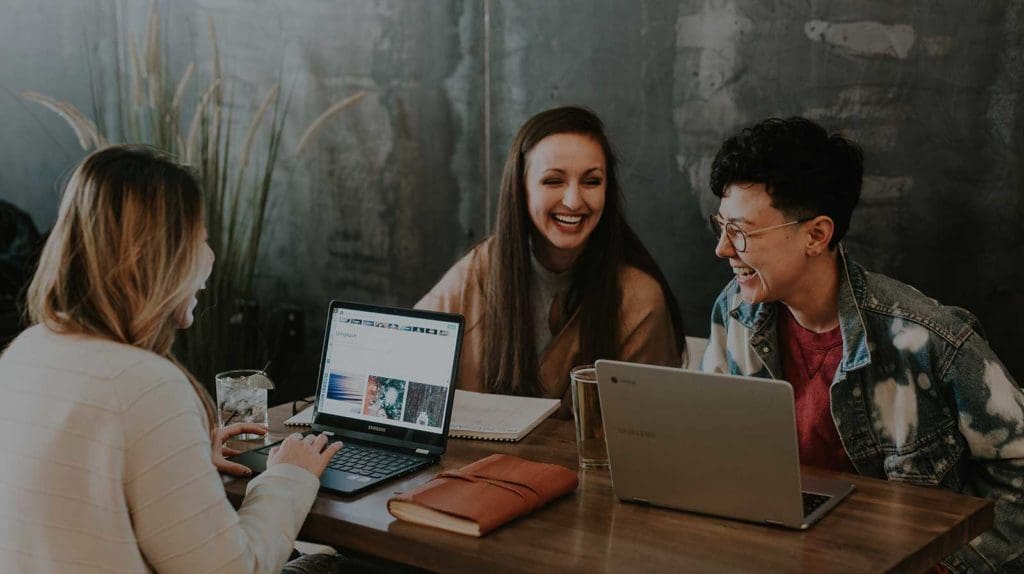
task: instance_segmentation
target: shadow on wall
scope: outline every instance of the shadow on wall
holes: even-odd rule
[[[8,202],[0,200],[0,350],[4,349],[13,338],[26,326],[23,312],[25,290],[32,276],[39,251],[42,245],[42,238],[28,214]]]

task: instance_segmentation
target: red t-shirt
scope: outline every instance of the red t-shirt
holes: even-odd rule
[[[856,472],[843,446],[831,415],[829,389],[842,358],[842,335],[839,327],[824,333],[816,333],[804,328],[799,324],[785,305],[779,305],[778,335],[781,350],[784,378],[793,386],[800,460],[802,464],[851,473]]]

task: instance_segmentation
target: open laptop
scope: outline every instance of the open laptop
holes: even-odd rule
[[[855,488],[846,481],[801,476],[792,386],[785,381],[707,373],[672,368],[604,360],[596,362],[600,399],[614,491],[618,499],[804,530],[825,515]]]
[[[321,359],[311,432],[328,434],[332,440],[341,440],[346,444],[333,459],[321,477],[321,488],[335,492],[353,494],[432,464],[445,452],[454,396],[464,322],[461,315],[332,301],[330,305]],[[231,458],[258,473],[265,470],[267,457],[275,443]]]

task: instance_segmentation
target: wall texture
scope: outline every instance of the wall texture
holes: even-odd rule
[[[324,305],[332,297],[408,305],[414,303],[458,256],[489,231],[503,158],[518,126],[531,114],[556,105],[582,102],[604,117],[621,158],[630,219],[663,266],[682,304],[689,334],[706,335],[710,303],[729,277],[727,266],[715,260],[704,220],[717,206],[706,185],[711,160],[722,139],[737,129],[768,116],[806,115],[859,140],[866,150],[865,190],[847,241],[848,249],[865,265],[914,285],[944,302],[969,308],[981,318],[993,345],[1018,377],[1024,376],[1022,320],[1024,273],[1019,266],[1024,190],[1024,8],[1017,2],[956,0],[939,3],[725,0],[636,1],[588,0],[406,0],[351,1],[188,0],[160,5],[172,75],[178,76],[190,60],[207,67],[206,19],[213,17],[239,116],[251,113],[263,92],[278,79],[294,91],[259,283],[265,308],[291,304],[306,311],[307,356],[317,355]],[[91,110],[90,70],[105,79],[93,88],[106,99],[120,30],[142,30],[149,2],[42,2],[11,0],[0,23],[0,148],[0,196],[27,209],[42,229],[53,223],[61,178],[83,153],[60,119],[15,97],[20,90],[35,89]],[[291,155],[302,131],[323,109],[360,89],[369,96],[323,131],[305,155]],[[301,372],[296,383],[313,388],[312,376]]]

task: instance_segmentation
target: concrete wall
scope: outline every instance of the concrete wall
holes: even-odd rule
[[[727,266],[715,260],[704,220],[717,205],[706,184],[712,156],[725,136],[766,116],[806,115],[856,138],[866,148],[866,188],[846,244],[864,265],[906,281],[944,302],[969,308],[982,319],[993,345],[1018,377],[1024,376],[1021,269],[1024,137],[1024,10],[1018,2],[956,0],[938,3],[724,0],[636,2],[601,0],[330,1],[187,0],[161,5],[172,71],[177,76],[192,59],[202,67],[209,57],[205,18],[213,16],[240,116],[252,110],[261,94],[280,77],[295,89],[259,281],[266,306],[293,303],[308,313],[307,346],[315,356],[325,302],[333,297],[410,305],[418,299],[455,259],[489,230],[502,161],[517,126],[535,112],[568,102],[590,105],[605,119],[621,158],[630,219],[664,268],[683,307],[690,335],[706,335],[709,305],[729,276]],[[141,31],[149,2],[47,2],[12,0],[0,22],[0,147],[0,196],[26,208],[43,229],[54,221],[59,177],[83,154],[57,118],[12,96],[24,89],[37,90],[91,108],[87,66],[109,77],[119,25]],[[359,89],[370,95],[328,128],[302,158],[289,155],[303,129],[320,111]]]

